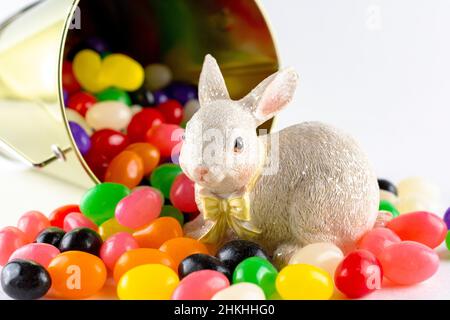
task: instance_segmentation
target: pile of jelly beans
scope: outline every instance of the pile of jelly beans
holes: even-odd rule
[[[192,199],[184,199],[184,194],[193,194],[193,186],[181,172],[169,178],[175,181],[169,189],[167,182],[154,184],[160,187],[142,186],[131,189],[121,184],[107,182],[99,184],[86,192],[78,205],[67,205],[55,209],[48,217],[35,210],[21,215],[16,227],[7,227],[0,230],[0,246],[1,284],[5,293],[15,299],[35,299],[43,297],[62,299],[82,299],[101,294],[106,282],[115,282],[117,297],[121,299],[225,300],[304,299],[324,299],[337,298],[342,294],[349,298],[360,298],[382,287],[384,278],[397,285],[411,285],[427,280],[439,269],[439,258],[434,249],[447,239],[450,208],[443,219],[427,211],[417,211],[389,216],[361,238],[353,251],[345,253],[332,243],[314,243],[297,250],[284,267],[277,268],[265,250],[257,244],[246,240],[233,240],[218,248],[187,237],[183,233],[184,216],[181,209],[164,203],[164,197],[175,197],[178,183],[188,190],[172,203],[191,210],[195,205]],[[386,206],[384,202],[388,196],[393,201],[398,195],[397,187],[385,180],[380,180],[381,205],[389,214],[396,205]]]
[[[199,108],[197,97],[197,86],[173,80],[172,72],[168,66],[156,62],[144,67],[134,59],[122,53],[113,53],[106,51],[108,45],[98,38],[94,41],[86,41],[86,45],[79,50],[68,55],[74,59],[64,61],[62,79],[66,109],[66,113],[73,138],[81,154],[92,171],[101,181],[119,183],[131,188],[141,185],[160,183],[166,184],[162,191],[165,195],[168,191],[166,180],[161,180],[161,175],[175,176],[179,171],[177,160],[185,124]],[[175,163],[167,167],[166,163]]]

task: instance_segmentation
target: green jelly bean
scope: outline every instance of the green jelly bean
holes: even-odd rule
[[[98,101],[118,101],[123,103],[129,106],[131,105],[131,99],[127,92],[124,91],[113,87],[106,89],[96,95]]]
[[[115,215],[115,209],[119,201],[131,193],[130,189],[123,185],[115,183],[101,183],[90,189],[84,194],[80,204],[80,208],[83,214],[99,226],[104,222],[114,217]]]
[[[179,165],[168,163],[160,166],[155,169],[152,173],[150,177],[150,182],[152,186],[160,190],[163,194],[166,199],[170,199],[170,190],[173,183],[175,179],[182,171]]]
[[[396,207],[389,201],[387,200],[381,200],[379,206],[379,210],[382,211],[387,211],[392,213],[393,217],[397,217],[400,214]]]
[[[448,231],[445,242],[446,242],[446,246],[449,251],[450,249],[450,231]]]
[[[164,217],[164,216],[168,217],[172,217],[176,219],[180,224],[182,227],[184,224],[184,216],[182,212],[178,209],[170,205],[164,205],[161,211],[160,216],[160,217]]]
[[[257,285],[264,291],[266,298],[270,298],[276,291],[276,287],[275,284],[278,273],[277,269],[267,260],[259,257],[251,257],[244,260],[240,263],[238,265],[234,271],[233,276],[233,284],[237,283],[246,282],[253,283]]]

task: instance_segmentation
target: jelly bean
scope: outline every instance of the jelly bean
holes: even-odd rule
[[[155,264],[163,265],[170,268],[175,272],[177,268],[173,259],[166,253],[156,249],[142,248],[130,250],[121,255],[116,262],[114,269],[114,279],[117,284],[121,277],[128,271],[140,265]]]
[[[438,206],[436,202],[429,198],[424,195],[413,195],[411,196],[406,196],[399,198],[397,205],[398,210],[401,214],[414,212],[421,211],[435,211]]]
[[[391,182],[389,180],[383,179],[378,179],[378,183],[380,190],[382,190],[387,191],[395,195],[398,195],[397,187]]]
[[[450,230],[448,233],[447,231],[446,239],[446,241],[445,239],[447,249],[450,250]]]
[[[187,257],[181,261],[178,267],[178,274],[180,279],[184,278],[190,274],[197,271],[204,270],[213,270],[219,272],[223,274],[231,281],[232,275],[230,271],[221,261],[214,257],[206,254],[194,254]]]
[[[93,129],[98,130],[107,128],[117,130],[122,130],[126,128],[130,122],[132,117],[130,108],[126,105],[120,102],[109,101],[105,101],[94,104],[87,112],[86,115],[86,121]]]
[[[105,182],[112,182],[122,184],[129,188],[133,188],[139,184],[143,178],[144,174],[144,167],[142,158],[135,153],[131,151],[123,151],[112,160],[105,174]]]
[[[120,232],[125,232],[131,234],[133,233],[133,230],[120,224],[116,219],[117,218],[111,218],[100,225],[98,232],[101,237],[104,241],[110,237]]]
[[[174,207],[179,209],[184,212],[189,213],[197,212],[198,208],[195,199],[195,195],[194,182],[189,179],[184,173],[177,176],[173,183],[171,187],[170,194],[170,199]]]
[[[162,208],[160,215],[160,217],[171,217],[176,219],[180,224],[182,227],[184,224],[184,216],[182,212],[178,209],[170,205],[164,205]]]
[[[145,83],[146,87],[150,90],[158,90],[163,88],[167,86],[172,80],[172,73],[169,67],[165,65],[161,64],[149,64],[145,69]]]
[[[151,175],[150,180],[151,185],[156,188],[162,192],[165,198],[170,198],[170,191],[174,181],[178,175],[182,173],[180,166],[175,164],[163,164],[155,169]]]
[[[220,248],[216,254],[216,257],[221,261],[233,272],[238,264],[244,260],[251,257],[258,257],[269,260],[268,256],[265,252],[258,244],[248,241],[244,240],[234,240],[227,243]]]
[[[89,108],[97,102],[97,98],[92,95],[86,92],[78,92],[70,97],[68,101],[67,107],[72,109],[78,112],[81,116],[85,117],[86,114]]]
[[[75,122],[81,126],[89,136],[92,136],[93,132],[93,130],[87,123],[84,117],[80,115],[77,111],[67,108],[64,110],[68,121],[70,121]]]
[[[180,102],[180,103],[184,105],[186,103],[190,100],[198,98],[197,97],[197,88],[194,86],[187,84],[177,82],[179,83],[172,83],[166,90],[171,98],[176,100]]]
[[[205,254],[209,254],[208,250],[204,244],[194,239],[183,237],[174,238],[167,241],[162,244],[160,248],[161,251],[167,253],[174,261],[177,269],[181,261],[187,257],[193,254],[200,253]]]
[[[131,106],[131,99],[127,92],[124,91],[113,87],[111,87],[106,89],[101,92],[96,94],[98,101],[115,101],[120,102],[126,105]]]
[[[233,284],[237,283],[246,282],[253,283],[259,286],[264,292],[266,297],[269,297],[276,291],[275,284],[278,273],[277,269],[266,259],[258,257],[251,257],[244,260],[238,264],[233,273]]]
[[[162,157],[170,157],[178,154],[181,147],[182,137],[184,133],[184,129],[183,129],[177,125],[171,124],[160,124],[149,129],[146,134],[146,141],[151,144],[158,148]]]
[[[358,244],[358,248],[366,250],[372,253],[378,258],[382,251],[387,247],[392,244],[401,242],[399,236],[389,229],[385,228],[374,228],[368,232],[359,240]]]
[[[397,196],[394,194],[390,192],[384,190],[380,190],[380,201],[384,200],[388,201],[394,205],[395,206],[397,205],[399,200]]]
[[[181,104],[177,101],[171,99],[157,106],[158,109],[162,114],[164,118],[166,123],[179,125],[181,122],[183,118],[183,108]]]
[[[119,299],[124,300],[168,300],[179,283],[179,279],[174,271],[166,266],[157,264],[146,264],[134,268],[125,273],[118,283],[117,292]]]
[[[48,272],[40,265],[32,261],[21,260],[10,261],[2,270],[1,275],[1,285],[4,291],[10,298],[21,300],[27,300],[38,299],[42,297],[47,293],[51,286],[52,281]]]
[[[399,198],[406,198],[413,197],[418,195],[424,197],[425,199],[429,199],[433,201],[439,200],[439,188],[425,179],[420,177],[412,177],[403,180],[399,182],[397,186]],[[416,209],[412,211],[417,211]]]
[[[167,94],[163,91],[159,90],[160,91],[154,91],[153,93],[155,101],[155,105],[158,105],[163,103],[169,100],[169,98]]]
[[[182,122],[186,122],[190,120],[195,113],[200,109],[200,105],[198,100],[196,99],[192,99],[187,102],[184,107],[183,118]]]
[[[60,243],[65,234],[65,231],[57,227],[50,227],[45,229],[38,235],[36,239],[36,243],[42,243],[49,244],[59,249]]]
[[[115,264],[122,254],[130,250],[139,248],[137,241],[128,233],[120,232],[108,238],[103,244],[100,251],[100,256],[109,270],[114,270]]]
[[[64,228],[63,228],[65,232],[68,232],[74,229],[83,227],[88,228],[89,228],[96,231],[98,229],[96,225],[89,219],[82,214],[78,212],[68,214],[65,218],[64,223]]]
[[[333,276],[336,269],[339,263],[343,260],[344,256],[343,252],[335,245],[331,243],[322,242],[324,243],[316,243],[308,245],[295,252],[289,261],[289,265],[294,264],[306,264],[314,266],[324,270],[329,274]]]
[[[95,51],[99,53],[103,53],[109,50],[109,46],[107,44],[103,39],[96,37],[89,37],[85,42],[86,47]]]
[[[130,57],[123,54],[110,54],[104,58],[99,75],[100,82],[108,82],[110,85],[126,91],[134,91],[138,89],[143,85],[144,79],[144,69],[139,63]]]
[[[142,111],[134,115],[131,120],[127,128],[127,132],[129,139],[133,142],[146,142],[146,137],[147,131],[154,126],[160,125],[165,121],[163,116],[161,112],[155,109],[143,109]]]
[[[265,295],[262,289],[256,285],[251,283],[237,283],[239,284],[234,284],[218,292],[213,296],[211,300],[265,300]]]
[[[51,212],[49,216],[49,219],[51,226],[57,227],[62,229],[64,224],[64,220],[66,216],[70,213],[75,212],[81,212],[79,206],[74,204],[70,204],[72,205],[66,205],[58,208]]]
[[[347,255],[337,268],[334,277],[336,287],[345,295],[350,298],[360,298],[376,290],[381,288],[384,267],[383,269],[374,254],[366,250],[356,250]]]
[[[197,271],[190,274],[181,280],[179,284],[174,291],[172,295],[172,300],[211,300],[214,295],[220,291],[230,286],[230,282],[226,276],[219,272],[211,270],[200,270],[202,271]]]
[[[52,280],[51,295],[60,298],[79,299],[86,298],[95,294],[103,288],[107,277],[107,270],[102,260],[98,257],[85,252],[77,251],[69,251],[60,254],[53,259],[50,263],[48,270]]]
[[[329,273],[322,269],[312,265],[304,264],[294,264],[287,266],[281,270],[276,279],[276,287],[277,291],[282,298],[288,300],[329,300],[333,294],[334,290],[333,281]]]
[[[24,214],[19,218],[17,226],[26,236],[28,242],[34,241],[36,237],[41,231],[50,226],[50,222],[48,218],[40,212],[36,211],[31,211]]]
[[[159,216],[163,202],[163,200],[160,193],[149,187],[145,187],[133,192],[129,195],[121,200],[118,204],[115,211],[115,217],[120,224],[133,229],[137,229],[150,223]]]
[[[0,230],[0,266],[4,265],[8,262],[10,255],[19,248],[23,246],[27,243],[27,236],[20,230],[14,227],[7,227]]]
[[[133,235],[138,242],[140,247],[153,248],[159,248],[162,244],[171,239],[178,238],[183,236],[183,231],[178,221],[171,217],[160,217],[152,222],[147,226],[141,229],[134,232]]]
[[[69,122],[69,127],[74,140],[76,145],[78,149],[82,155],[86,155],[90,149],[91,145],[90,138],[89,136],[83,128],[78,124],[74,122],[70,121]]]
[[[105,179],[106,172],[109,166],[111,159],[109,159],[104,155],[96,152],[91,149],[86,156],[85,154],[84,159],[88,165],[93,174],[96,176],[99,181],[104,181]]]
[[[389,246],[383,250],[379,257],[385,277],[395,283],[403,285],[412,285],[426,280],[437,272],[439,265],[439,257],[437,253],[428,247],[420,243],[409,241],[403,241],[405,242],[396,243]]]
[[[148,175],[155,169],[158,164],[160,160],[160,154],[158,149],[152,145],[147,143],[135,143],[128,146],[125,150],[131,151],[137,154],[143,160],[144,170],[144,176]]]
[[[69,94],[67,90],[63,88],[63,98],[64,106],[67,106],[69,98]]]
[[[155,98],[152,92],[144,87],[141,87],[141,88],[135,91],[129,93],[132,103],[136,104],[137,105],[144,106],[146,107],[155,105]]]
[[[101,238],[98,233],[91,229],[87,228],[76,228],[66,233],[62,239],[59,248],[61,252],[72,251],[81,251],[89,253],[98,256],[103,242]]]
[[[73,71],[77,80],[83,88],[91,92],[99,92],[105,89],[110,86],[110,83],[103,81],[99,78],[99,74],[101,70],[102,66],[102,60],[100,55],[96,52],[89,49],[78,52],[73,61]]]
[[[374,228],[380,228],[385,227],[388,222],[393,219],[393,215],[391,212],[385,211],[379,211],[374,225]]]
[[[19,248],[10,256],[9,261],[18,260],[16,259],[26,260],[30,260],[35,262],[41,265],[45,268],[49,265],[50,261],[60,253],[58,249],[52,245],[44,243],[31,243]]]
[[[446,223],[447,227],[447,229],[450,229],[450,206],[445,213],[443,218],[445,223]]]
[[[111,160],[117,155],[121,152],[129,145],[129,138],[120,132],[114,130],[108,129],[104,129],[95,132],[91,138],[91,147],[92,151],[98,154],[104,155],[108,160]]]
[[[71,64],[68,60],[63,62],[62,73],[62,80],[63,88],[70,94],[77,92],[81,89],[81,87],[76,78],[74,74],[73,69],[72,62]]]
[[[387,225],[387,227],[400,237],[401,240],[409,240],[422,243],[433,249],[440,245],[445,239],[447,232],[447,227],[444,221],[436,215],[428,212],[415,212],[413,213],[404,214],[390,221]]]
[[[396,207],[393,204],[386,200],[381,200],[379,206],[379,210],[382,211],[387,211],[392,213],[394,217],[396,217],[400,214]]]
[[[82,198],[80,206],[82,213],[98,225],[100,225],[104,222],[114,217],[116,205],[125,197],[130,194],[131,191],[126,187],[122,185],[113,183],[103,183],[95,186],[87,191]]]
[[[143,110],[143,107],[139,105],[133,105],[130,108],[131,111],[132,113],[133,118],[135,115]]]

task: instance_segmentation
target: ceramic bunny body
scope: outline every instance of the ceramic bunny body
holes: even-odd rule
[[[351,249],[357,240],[374,225],[377,215],[379,192],[376,176],[366,156],[354,139],[331,126],[316,122],[310,122],[292,126],[279,132],[257,137],[256,132],[257,126],[274,115],[290,102],[297,84],[297,74],[291,70],[283,70],[266,79],[246,97],[238,102],[230,100],[217,63],[211,56],[206,56],[199,86],[200,109],[187,125],[185,141],[181,150],[180,163],[183,170],[196,184],[196,200],[201,212],[197,219],[185,226],[185,231],[189,236],[201,239],[214,228],[214,222],[209,219],[205,199],[243,199],[248,196],[250,218],[229,218],[230,225],[221,240],[235,237],[248,238],[259,243],[280,261],[285,263],[293,251],[309,243],[322,242],[333,242],[345,250]],[[241,224],[233,224],[233,220],[246,220]],[[248,229],[255,232],[240,232]]]

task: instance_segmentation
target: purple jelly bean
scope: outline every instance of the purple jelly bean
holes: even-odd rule
[[[158,105],[163,103],[169,100],[169,98],[167,94],[163,91],[162,90],[158,90],[158,91],[153,92],[154,101],[155,105]]]
[[[86,155],[89,150],[91,146],[91,143],[89,135],[86,132],[78,123],[71,121],[69,121],[69,125],[72,135],[79,150],[82,155]]]
[[[189,100],[196,99],[198,96],[197,91],[197,87],[188,84],[182,83],[173,83],[166,89],[170,97],[178,101],[183,105],[185,105]]]
[[[64,104],[66,107],[68,102],[69,96],[69,94],[67,90],[63,89],[63,96]]]
[[[450,230],[450,207],[449,207],[444,215],[444,219],[443,217],[445,224],[446,222],[447,228],[448,229]]]
[[[102,39],[94,36],[89,38],[86,41],[86,46],[91,49],[99,53],[103,53],[109,50],[109,47],[106,42]]]

